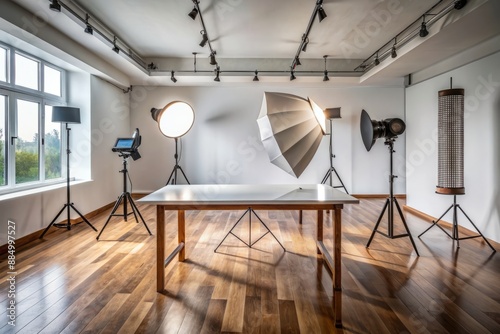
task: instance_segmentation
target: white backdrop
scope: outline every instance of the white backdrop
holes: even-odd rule
[[[350,193],[361,194],[388,194],[389,153],[381,138],[368,153],[362,143],[359,127],[360,112],[364,107],[375,120],[393,117],[404,118],[404,88],[359,87],[323,88],[263,85],[256,82],[255,86],[235,87],[135,87],[131,95],[131,128],[139,127],[144,140],[139,152],[144,157],[131,165],[131,174],[134,180],[134,191],[149,192],[157,189],[164,185],[174,165],[174,140],[162,136],[150,114],[151,107],[161,108],[171,101],[180,100],[189,103],[195,110],[195,122],[193,128],[182,139],[182,158],[180,163],[191,183],[320,183],[329,167],[328,156],[328,137],[324,137],[313,160],[298,180],[270,163],[261,143],[256,120],[260,110],[264,91],[284,92],[311,98],[322,108],[341,107],[342,119],[335,119],[333,127],[334,151],[334,165]],[[405,135],[396,142],[396,164],[402,165],[398,168],[400,177],[395,182],[395,193],[405,193],[404,164]],[[179,183],[184,183],[182,177]]]

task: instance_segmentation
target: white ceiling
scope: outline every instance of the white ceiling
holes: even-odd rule
[[[268,70],[287,71],[296,53],[317,0],[200,0],[200,6],[213,49],[217,50],[217,58],[223,74],[225,70]],[[193,0],[60,0],[83,16],[87,13],[91,16],[90,23],[103,31],[109,29],[109,36],[115,35],[148,63],[153,62],[166,73],[157,73],[159,84],[170,84],[170,71],[193,70],[192,53],[198,52],[198,68],[211,70],[208,60],[209,50],[198,45],[201,40],[199,15],[194,22],[187,14],[193,9]],[[315,20],[309,36],[310,42],[306,52],[301,54],[302,65],[297,70],[323,70],[323,55],[329,55],[328,69],[352,71],[365,59],[369,57],[439,1],[431,0],[325,0],[323,7],[328,16],[321,23]],[[400,48],[396,59],[389,58],[356,81],[379,82],[401,77],[426,68],[500,34],[500,23],[496,16],[500,11],[500,0],[469,0],[467,6],[460,11],[454,10],[446,17],[429,28],[430,34],[426,39],[418,37]],[[126,74],[134,85],[143,82],[149,75],[110,51],[110,47],[95,37],[85,34],[80,24],[66,12],[56,13],[49,11],[49,0],[20,0],[15,2],[34,13],[42,13],[51,19],[49,23]],[[208,80],[203,75],[191,76],[187,82],[194,83]],[[444,7],[454,0],[442,0],[438,7]],[[233,82],[249,76],[234,75]],[[283,74],[282,79],[288,81],[288,77]],[[212,73],[205,76],[213,78]]]

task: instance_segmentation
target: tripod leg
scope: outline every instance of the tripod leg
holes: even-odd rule
[[[97,230],[87,219],[87,218],[82,215],[76,208],[72,202],[70,205],[70,206],[82,219],[86,224],[90,226],[93,230],[97,232]]]
[[[327,180],[331,177],[331,169],[329,169],[325,175],[321,182],[321,184],[326,184]]]
[[[57,219],[62,213],[68,205],[69,204],[65,204],[61,210],[58,213],[48,226],[47,226],[43,232],[40,236],[39,238],[41,239],[55,222]]]
[[[434,223],[423,232],[417,237],[419,238],[429,230],[436,225],[439,227],[441,226],[437,225],[440,220],[446,215],[453,206],[453,203],[437,220],[433,222]]]
[[[171,180],[172,180],[172,178],[176,169],[176,166],[175,166],[170,175],[167,181],[166,185],[169,185]]]
[[[181,166],[178,166],[178,168],[181,172],[183,176],[189,185],[190,183],[189,181]]]
[[[394,197],[394,201],[396,204],[397,209],[404,226],[412,244],[417,256],[419,256],[419,253],[415,243],[412,236],[410,232],[407,224],[402,211],[399,204],[396,197],[395,199]]]
[[[133,201],[130,193],[127,192],[125,196],[125,203],[126,203],[128,199],[128,201],[132,210],[132,212],[136,221],[136,223],[139,223],[136,212],[137,212],[136,208],[132,205]],[[125,220],[126,222],[126,217]]]
[[[153,235],[152,234],[147,225],[144,219],[135,203],[132,198],[130,194],[129,195],[129,201],[131,205],[133,211],[136,212],[139,216],[142,222],[146,228],[149,234],[149,235]],[[137,221],[137,216],[136,219]]]
[[[489,242],[480,231],[468,216],[459,205],[457,205],[460,210],[469,221],[472,224],[476,230],[488,245],[493,251],[494,252],[496,252],[496,250]]]
[[[385,212],[389,205],[389,197],[388,199],[387,197],[386,202],[382,210],[380,215],[374,228],[367,244],[366,247],[367,248],[369,247],[377,230],[380,223],[382,219]]]
[[[100,232],[96,238],[98,240],[109,222],[119,206],[124,196],[124,193],[122,193],[116,202],[115,205],[103,227]]]
[[[337,172],[335,168],[332,168],[341,184],[342,188],[344,189],[347,194],[349,194],[349,193],[346,188],[342,180]]]

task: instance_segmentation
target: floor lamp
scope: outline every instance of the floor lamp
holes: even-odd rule
[[[324,110],[325,119],[329,120],[330,130],[330,135],[329,133],[330,139],[329,147],[330,163],[330,167],[326,173],[321,183],[321,184],[325,184],[329,179],[329,185],[334,188],[343,188],[346,193],[349,194],[342,180],[333,165],[333,158],[336,158],[333,154],[333,135],[332,137],[333,130],[332,126],[333,124],[331,120],[341,118],[340,112],[341,108],[340,107],[336,108],[328,108]],[[333,186],[332,173],[335,173],[341,185],[337,186]]]
[[[52,122],[65,123],[66,131],[67,132],[66,139],[67,139],[66,150],[67,155],[66,162],[67,171],[66,174],[66,180],[67,200],[63,207],[43,232],[40,237],[42,239],[51,226],[55,226],[55,227],[71,229],[70,209],[72,209],[81,217],[84,222],[97,232],[95,228],[78,210],[71,201],[70,190],[70,132],[69,123],[78,124],[80,123],[80,109],[78,108],[62,106],[54,106],[52,109]],[[54,223],[66,208],[67,212],[67,219],[66,223]]]
[[[151,111],[152,118],[157,122],[160,131],[164,136],[175,139],[175,155],[174,153],[175,164],[166,184],[177,184],[178,171],[181,173],[188,184],[190,183],[179,163],[180,158],[178,152],[178,140],[190,130],[194,122],[194,111],[190,105],[184,102],[174,101],[165,106],[163,109],[152,108]]]

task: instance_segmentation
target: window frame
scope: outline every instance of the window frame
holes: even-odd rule
[[[67,74],[66,70],[46,61],[14,47],[0,42],[0,47],[7,50],[7,82],[0,81],[0,95],[6,96],[6,110],[5,131],[4,135],[6,144],[5,148],[6,162],[5,166],[6,174],[6,185],[0,185],[0,195],[1,195],[58,184],[66,181],[66,169],[64,168],[67,159],[63,145],[66,141],[66,133],[61,122],[59,131],[61,146],[61,177],[45,180],[45,110],[46,106],[67,106],[66,95]],[[38,103],[38,115],[39,119],[38,130],[39,135],[38,152],[39,152],[38,163],[39,180],[25,183],[16,184],[15,159],[15,143],[13,144],[11,138],[17,136],[17,101],[19,99]],[[31,89],[23,86],[15,85],[15,55],[17,54],[33,60],[39,62],[38,85],[38,90]],[[45,83],[44,70],[45,66],[61,72],[60,81],[61,96],[45,93]]]

